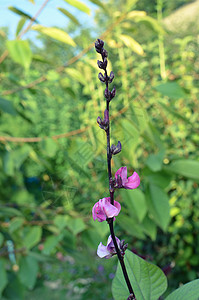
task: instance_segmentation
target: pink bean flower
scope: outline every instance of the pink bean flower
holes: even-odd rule
[[[111,257],[116,254],[116,252],[113,241],[111,235],[110,235],[107,242],[107,244],[105,247],[101,242],[99,245],[97,251],[97,255],[101,258],[105,258],[107,259]],[[126,244],[125,246],[123,239],[121,242],[116,236],[116,241],[119,249],[122,255],[124,255],[128,245]]]
[[[121,206],[119,202],[115,201],[113,206],[110,202],[110,197],[106,197],[102,199],[101,199],[93,206],[92,213],[94,221],[97,219],[99,222],[103,222],[104,221],[108,218],[110,218],[114,217],[118,215],[121,209]]]
[[[127,167],[121,167],[120,170],[119,168],[115,174],[116,185],[114,186],[117,188],[134,189],[138,187],[140,184],[140,180],[139,175],[135,172],[134,171],[133,175],[127,178]]]

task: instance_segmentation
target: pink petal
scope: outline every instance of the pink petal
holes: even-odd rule
[[[94,221],[97,219],[100,222],[102,222],[106,220],[106,216],[104,211],[100,204],[100,201],[99,201],[93,206],[92,213]]]
[[[108,201],[111,201],[106,199],[108,198],[104,198],[102,199],[103,203],[103,209],[105,213],[108,218],[111,218],[118,215],[120,211],[121,207],[120,204],[118,203],[117,205],[118,207],[120,206],[120,209],[115,206],[113,205]],[[119,204],[119,206],[118,205]]]
[[[127,183],[125,183],[124,187],[127,189],[133,189],[137,188],[140,184],[140,180],[139,176],[135,171],[132,176],[128,177],[128,179]]]
[[[115,174],[115,178],[117,181],[118,174],[120,176],[122,180],[122,184],[124,185],[127,181],[127,167],[125,166],[126,167],[121,167],[120,170],[119,168]]]

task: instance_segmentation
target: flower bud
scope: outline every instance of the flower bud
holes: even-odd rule
[[[97,62],[98,66],[100,69],[104,69],[104,63],[103,62],[98,60]]]
[[[109,101],[110,101],[111,93],[108,89],[109,88],[106,88],[104,94],[105,98]]]
[[[98,74],[98,77],[101,82],[105,82],[106,80],[104,76],[103,76],[101,72]]]
[[[97,122],[100,126],[102,123],[102,121],[100,117],[98,115]]]
[[[113,71],[111,71],[108,82],[111,83],[112,82],[114,78],[114,74]]]
[[[102,53],[103,45],[104,47],[104,42],[102,40],[98,39],[97,40],[95,43],[95,48],[98,53]]]
[[[111,92],[111,95],[110,100],[115,97],[116,93],[116,89],[115,86]]]
[[[103,48],[101,55],[102,53],[103,58],[108,57],[108,52],[104,49]]]
[[[116,147],[113,143],[111,146],[111,151],[112,155],[116,155],[116,154],[120,153],[122,148],[121,143],[119,140],[117,145]]]

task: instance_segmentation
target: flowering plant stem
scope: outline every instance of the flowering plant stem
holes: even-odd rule
[[[99,69],[100,68],[104,70],[104,76],[98,78],[106,84],[105,94],[106,102],[106,111],[107,109],[106,115],[104,120],[104,124],[106,121],[106,127],[104,127],[105,133],[106,131],[107,141],[107,160],[108,170],[109,184],[110,202],[113,206],[114,204],[114,181],[112,177],[111,164],[112,154],[110,144],[110,123],[109,112],[110,108],[109,105],[111,100],[115,95],[115,87],[112,91],[109,91],[109,86],[110,78],[112,77],[111,81],[112,81],[114,76],[112,72],[112,76],[109,77],[107,73],[107,52],[103,47],[104,44],[103,41],[98,39],[95,45],[96,49],[97,52],[101,54],[102,58],[102,62],[98,62]],[[122,270],[125,279],[130,295],[128,299],[136,300],[134,292],[130,282],[124,261],[124,255],[122,255],[117,243],[113,225],[114,218],[110,218],[106,218],[109,225],[111,236]]]

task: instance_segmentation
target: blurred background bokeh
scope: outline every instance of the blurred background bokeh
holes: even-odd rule
[[[0,190],[0,300],[44,299],[55,300],[112,299],[111,284],[116,268],[117,258],[106,260],[97,258],[96,251],[99,241],[105,243],[109,234],[106,222],[100,223],[93,221],[91,215],[92,205],[101,198],[108,196],[108,182],[106,160],[106,137],[96,122],[96,118],[103,115],[105,104],[102,84],[98,79],[97,61],[100,57],[94,50],[93,42],[101,36],[109,53],[109,71],[114,70],[115,79],[111,86],[116,86],[116,96],[111,103],[111,140],[114,145],[120,139],[123,149],[112,161],[113,175],[120,166],[127,166],[129,177],[134,170],[141,176],[141,184],[138,189],[130,192],[126,190],[116,192],[116,200],[121,201],[122,209],[115,223],[116,236],[128,242],[128,249],[159,266],[167,274],[169,286],[166,295],[182,284],[199,277],[199,148],[198,97],[199,75],[199,1],[179,0],[174,1],[154,0],[58,0],[37,0],[9,1],[0,0],[0,9]]]

